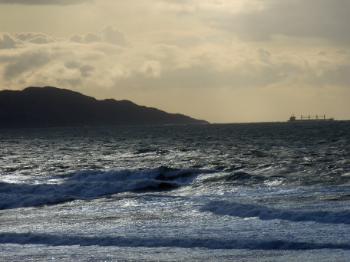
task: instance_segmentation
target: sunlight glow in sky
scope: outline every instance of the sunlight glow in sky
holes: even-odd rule
[[[0,0],[0,89],[22,89],[27,86],[41,86],[48,85],[71,89],[99,98],[129,99],[139,104],[156,107],[171,112],[178,112],[215,122],[285,121],[292,114],[325,114],[338,119],[350,119],[350,35],[348,31],[350,16],[350,1],[343,0],[136,0]]]

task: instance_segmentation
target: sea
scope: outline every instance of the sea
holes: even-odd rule
[[[194,125],[180,126],[138,126],[23,129],[0,129],[0,261],[284,261],[350,261],[350,122],[342,121],[320,122]]]

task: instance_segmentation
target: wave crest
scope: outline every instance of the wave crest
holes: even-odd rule
[[[59,203],[81,199],[92,199],[123,192],[136,192],[159,191],[171,190],[184,185],[191,183],[196,176],[210,171],[198,169],[176,169],[163,166],[155,169],[139,170],[123,170],[101,171],[81,171],[70,175],[60,176],[61,180],[60,183],[52,184],[24,184],[0,183],[0,209],[58,204]]]
[[[200,210],[203,211],[208,211],[218,215],[225,215],[238,217],[243,218],[249,218],[256,217],[262,220],[271,220],[275,219],[286,220],[294,222],[308,222],[312,221],[320,223],[345,224],[350,224],[350,210],[338,211],[309,211],[289,210],[279,209],[262,206],[251,204],[244,204],[236,203],[225,201],[212,201]]]

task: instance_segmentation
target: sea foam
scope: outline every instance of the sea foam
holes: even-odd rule
[[[197,176],[202,173],[206,173],[210,172],[209,170],[193,169],[176,169],[165,167],[159,167],[159,168],[143,170],[122,170],[100,171],[82,171],[69,175],[59,177],[62,179],[55,179],[59,183],[51,184],[35,184],[13,183],[0,183],[0,209],[4,209],[57,204],[80,199],[84,200],[97,198],[123,192],[137,192],[158,191],[171,190],[191,182]]]

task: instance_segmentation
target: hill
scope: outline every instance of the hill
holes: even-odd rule
[[[153,108],[138,105],[130,101],[126,100],[117,101],[113,99],[99,100],[70,90],[51,87],[28,87],[21,91],[16,91],[8,90],[0,91],[0,127],[48,127],[52,126],[115,125],[153,125],[157,124],[161,125],[170,124],[206,124],[206,121],[199,120],[180,114],[172,114]]]

